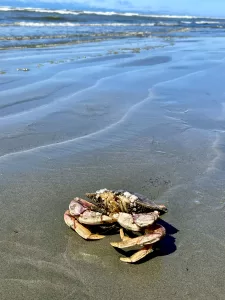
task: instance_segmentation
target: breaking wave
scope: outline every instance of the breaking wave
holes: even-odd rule
[[[216,21],[195,21],[196,24],[220,24],[220,22]]]
[[[32,22],[20,21],[22,22],[6,23],[0,23],[0,27],[19,26],[24,27],[140,27],[161,26],[169,27],[175,26],[179,26],[182,25],[178,22],[168,22],[136,23],[125,23],[115,22],[109,23],[111,22],[99,23],[87,23],[65,22]],[[200,22],[187,22],[181,21],[182,24],[210,25],[215,24],[220,24],[220,22],[198,21]]]
[[[107,26],[111,27],[113,26],[118,27],[123,26],[127,27],[128,26],[153,26],[156,24],[154,23],[109,23],[94,23],[90,24],[86,23],[82,23],[62,22],[57,22],[59,23],[51,22],[14,22],[16,23],[0,24],[0,28],[2,26],[14,26],[33,27],[43,27],[47,26],[52,27],[56,27],[54,26],[61,27],[67,26],[72,27],[78,27],[82,26],[87,27],[103,27]]]
[[[195,16],[185,15],[172,15],[152,14],[141,14],[133,12],[116,12],[112,11],[108,12],[98,11],[84,11],[68,10],[64,9],[60,10],[49,9],[41,8],[33,8],[29,7],[25,8],[19,7],[15,7],[3,6],[5,7],[0,7],[0,11],[21,11],[28,12],[47,13],[51,13],[62,14],[67,15],[65,14],[76,15],[80,15],[84,14],[89,15],[95,15],[112,16],[139,17],[166,18],[187,19],[205,19],[203,18],[212,19],[222,19],[224,18],[206,17]]]

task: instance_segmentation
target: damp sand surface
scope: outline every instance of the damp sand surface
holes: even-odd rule
[[[144,299],[224,299],[225,247],[224,224],[225,200],[224,194],[225,166],[225,106],[224,89],[225,51],[223,38],[194,38],[175,41],[173,45],[160,43],[158,48],[151,48],[151,40],[115,41],[54,48],[1,52],[1,69],[8,71],[0,76],[0,276],[0,300],[49,299]],[[167,206],[169,212],[163,216],[162,222],[166,227],[168,235],[158,246],[154,254],[138,264],[124,264],[118,259],[126,253],[120,253],[110,246],[111,241],[119,240],[119,235],[111,235],[100,241],[88,242],[82,239],[64,224],[63,214],[72,198],[105,187],[112,189],[126,189],[144,194]],[[121,48],[138,48],[150,47],[137,53],[111,53]],[[29,71],[16,70],[27,67]],[[73,59],[76,55],[83,58]]]

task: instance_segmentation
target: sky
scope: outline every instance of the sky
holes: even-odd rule
[[[54,8],[77,9],[93,9],[114,10],[116,11],[121,10],[129,12],[130,11],[140,11],[148,13],[151,12],[157,12],[173,14],[186,14],[193,15],[216,16],[225,16],[225,0],[0,0],[0,6],[14,6],[41,7]]]

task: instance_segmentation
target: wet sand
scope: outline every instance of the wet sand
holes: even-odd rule
[[[9,52],[1,54],[1,65],[8,68],[8,72],[0,77],[0,218],[1,222],[0,263],[0,299],[110,299],[224,299],[225,290],[223,275],[225,271],[224,262],[225,258],[224,215],[225,202],[224,193],[225,166],[224,153],[225,134],[224,61],[225,53],[223,38],[205,39],[182,40],[181,42],[152,50],[111,55],[105,53],[121,47],[121,41],[70,47],[15,52]],[[95,242],[84,241],[63,223],[63,214],[72,198],[105,187],[115,189],[122,188],[142,193],[169,207],[169,211],[162,219],[169,235],[161,242],[159,250],[139,264],[131,265],[120,262],[119,257],[124,256],[109,245],[110,241],[120,239],[116,234]],[[138,40],[124,45],[135,48],[142,43]],[[30,68],[28,72],[16,71],[16,68]],[[73,59],[78,53],[86,59]],[[47,63],[54,56],[55,63]]]

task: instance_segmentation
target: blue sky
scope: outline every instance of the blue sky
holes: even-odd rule
[[[54,8],[81,9],[100,9],[113,10],[136,11],[143,11],[147,13],[152,12],[162,12],[174,14],[190,14],[194,15],[217,16],[225,16],[225,0],[0,0],[0,5],[19,6],[29,6]]]

